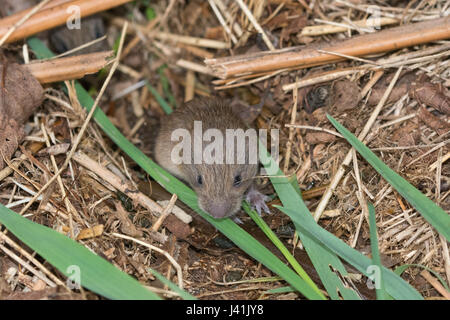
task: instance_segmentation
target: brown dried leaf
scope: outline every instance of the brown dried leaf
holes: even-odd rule
[[[116,215],[121,222],[121,231],[125,234],[129,235],[133,237],[140,237],[144,236],[142,231],[137,229],[129,218],[127,213],[119,202],[115,202],[116,210]]]
[[[398,100],[409,91],[412,82],[416,80],[416,76],[413,72],[409,72],[402,75],[398,80],[391,92],[386,102],[388,104],[394,102]],[[376,105],[380,101],[391,81],[395,73],[392,73],[379,80],[377,84],[374,86],[367,102],[369,106],[370,105]]]
[[[0,113],[5,114],[8,118],[16,120],[18,123],[22,123],[33,113],[34,109],[42,103],[43,97],[43,88],[28,70],[15,63],[6,63],[0,66],[0,74],[4,79],[4,84],[1,85],[2,89],[0,103]]]
[[[441,85],[435,84],[428,82],[428,77],[419,83],[413,85],[409,91],[409,95],[417,100],[419,103],[427,105],[432,107],[444,114],[450,115],[450,97],[446,95],[446,93]]]
[[[175,216],[172,213],[165,218],[163,225],[164,226],[173,234],[179,239],[185,239],[192,233],[191,229],[188,224],[184,223]]]
[[[15,151],[25,135],[22,125],[20,125],[13,119],[8,119],[4,114],[0,114],[0,170],[4,168],[5,164],[3,158],[3,157],[9,160]]]
[[[410,121],[406,125],[395,130],[392,134],[391,139],[392,141],[397,143],[398,146],[411,146],[417,144],[420,138],[420,133],[418,129],[418,124]]]
[[[100,225],[96,225],[90,228],[86,228],[81,230],[76,239],[77,240],[82,240],[91,238],[96,237],[102,235],[102,234],[104,230],[104,225],[102,224],[98,224]]]
[[[308,132],[305,136],[305,140],[310,144],[330,143],[331,142],[335,141],[337,138],[335,135],[324,132]]]
[[[341,112],[355,108],[361,99],[360,89],[354,82],[347,80],[342,80],[334,83],[332,90],[332,98],[334,102],[333,104],[336,109]]]
[[[418,114],[418,118],[422,120],[427,126],[434,130],[440,135],[442,135],[448,132],[450,128],[450,124],[433,115],[433,114],[426,110],[426,108],[422,106],[419,110]]]
[[[56,155],[66,153],[70,146],[70,143],[63,143],[61,144],[53,145],[49,147],[45,148],[38,152],[38,155],[46,155],[44,154],[52,155]]]

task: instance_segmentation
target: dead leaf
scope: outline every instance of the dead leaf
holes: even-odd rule
[[[419,110],[418,114],[418,118],[422,120],[427,126],[434,130],[440,135],[442,135],[448,132],[450,128],[450,124],[434,115],[430,112],[424,107],[422,106]]]
[[[24,68],[17,64],[5,62],[0,67],[1,82],[0,101],[0,170],[4,167],[3,157],[9,159],[18,147],[25,135],[22,125],[25,120],[30,116],[35,108],[41,104],[43,97],[43,88],[35,78]]]
[[[86,228],[81,230],[76,239],[77,240],[83,240],[93,238],[102,235],[102,234],[104,230],[104,225],[102,224],[98,224],[100,225],[96,225],[90,228]]]
[[[66,153],[70,146],[70,143],[61,143],[63,144],[58,144],[45,148],[38,152],[38,155],[46,155],[44,154],[53,155],[57,155],[61,154]]]
[[[450,97],[446,93],[444,89],[441,85],[429,82],[429,77],[420,80],[422,81],[413,85],[409,91],[409,95],[418,101],[419,103],[427,105],[432,107],[444,114],[450,115]]]
[[[361,95],[360,90],[356,83],[348,80],[342,80],[334,83],[332,90],[332,98],[334,102],[333,104],[336,109],[341,112],[355,108],[361,99]]]

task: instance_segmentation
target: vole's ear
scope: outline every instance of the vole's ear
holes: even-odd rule
[[[230,106],[232,109],[234,114],[240,118],[244,123],[250,126],[260,114],[262,109],[263,103],[261,103],[254,105],[250,105],[244,101],[236,97],[231,101]]]

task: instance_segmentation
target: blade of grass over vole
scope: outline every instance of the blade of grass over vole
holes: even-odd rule
[[[35,251],[71,280],[79,279],[81,285],[86,288],[103,296],[110,299],[160,299],[160,297],[142,286],[140,283],[127,274],[121,271],[104,259],[92,253],[88,249],[64,235],[56,231],[25,218],[0,204],[0,223],[4,225],[7,229],[30,248]]]
[[[390,184],[441,234],[450,242],[450,217],[446,212],[407,181],[381,161],[374,153],[330,115],[327,116],[329,120],[344,137],[361,155],[386,181]]]
[[[179,199],[189,206],[215,227],[232,241],[240,248],[256,260],[260,262],[275,273],[279,275],[294,288],[306,297],[310,299],[325,299],[320,295],[314,289],[266,248],[254,238],[229,219],[216,220],[201,210],[198,206],[197,197],[193,190],[161,168],[157,164],[147,157],[137,148],[125,138],[115,126],[110,121],[101,109],[97,109],[94,114],[94,119],[100,127],[111,139],[115,143],[144,170],[166,189],[172,193],[176,193]],[[89,110],[92,106],[94,101],[78,82],[75,87],[77,91],[78,98],[82,106]],[[37,40],[29,41],[30,47],[35,51],[40,58],[48,58],[48,50],[43,51],[41,56],[39,50],[40,46],[34,46]]]

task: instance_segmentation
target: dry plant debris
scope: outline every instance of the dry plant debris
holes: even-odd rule
[[[325,117],[328,112],[355,134],[364,136],[368,146],[387,164],[448,212],[450,208],[449,116],[450,86],[448,1],[419,2],[397,1],[392,6],[379,1],[312,1],[246,0],[140,1],[115,7],[129,1],[96,1],[107,4],[94,10],[90,1],[65,1],[48,2],[42,10],[59,7],[65,14],[55,14],[39,31],[62,24],[67,17],[64,9],[72,2],[90,6],[89,14],[116,7],[100,14],[105,26],[107,48],[112,48],[124,23],[130,22],[121,61],[99,104],[110,119],[133,143],[152,157],[152,142],[162,111],[157,96],[148,91],[145,80],[173,107],[198,96],[217,95],[227,99],[259,127],[280,129],[280,163],[286,174],[295,174],[303,192],[304,199],[322,227],[365,254],[369,253],[369,229],[363,202],[368,199],[375,204],[382,262],[390,268],[407,263],[425,265],[450,283],[450,261],[448,243],[375,172],[335,131]],[[19,213],[64,164],[68,150],[78,142],[77,152],[61,173],[59,182],[48,187],[26,213],[27,218],[67,234],[151,288],[165,288],[145,270],[150,266],[201,299],[301,299],[297,294],[265,295],[266,290],[284,286],[280,281],[262,281],[274,275],[243,253],[214,229],[155,183],[111,142],[92,121],[80,141],[75,141],[86,119],[86,112],[80,105],[70,83],[67,95],[57,83],[47,84],[44,91],[27,70],[43,83],[51,82],[38,75],[51,70],[47,63],[60,63],[59,76],[50,81],[75,79],[67,73],[87,64],[82,55],[39,62],[28,52],[32,62],[23,68],[17,64],[29,63],[22,56],[24,42],[20,39],[36,32],[30,31],[47,11],[39,11],[4,40],[10,43],[1,47],[7,59],[1,65],[0,148],[9,163],[0,168],[0,202]],[[95,299],[99,297],[89,292],[67,294],[63,288],[51,289],[51,283],[64,287],[64,279],[58,272],[3,230],[0,234],[0,299]],[[263,217],[315,281],[319,281],[307,256],[297,244],[294,229],[287,217],[274,209],[275,214]],[[426,298],[449,298],[434,277],[418,268],[408,268],[403,276]],[[242,217],[244,228],[276,254],[280,254],[248,217]],[[27,13],[23,12],[0,20],[0,37]],[[100,91],[104,79],[100,75],[84,79],[83,85],[93,93]],[[97,68],[103,67],[110,52],[94,53]],[[379,25],[375,25],[368,8],[374,5],[379,7]],[[362,280],[354,283],[368,298],[375,298]],[[6,1],[19,12],[27,1]],[[38,37],[50,44],[47,33],[40,33]],[[37,276],[42,272],[47,276],[47,282]]]

